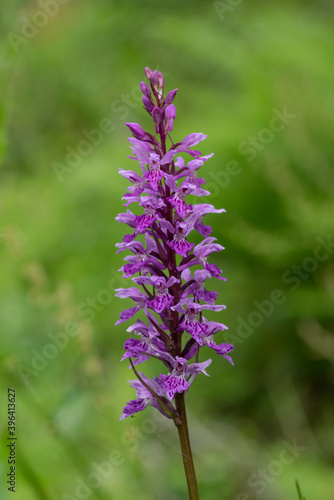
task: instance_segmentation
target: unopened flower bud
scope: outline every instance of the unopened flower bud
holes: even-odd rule
[[[162,73],[160,71],[158,74],[158,85],[162,90],[164,87],[164,78]]]
[[[144,138],[146,134],[145,132],[139,124],[135,123],[126,123],[126,126],[128,126],[135,138],[139,139],[143,139]]]
[[[167,106],[165,112],[167,117],[173,119],[175,119],[176,115],[176,108],[173,104],[169,104],[171,105]]]
[[[159,81],[158,72],[156,69],[151,75],[150,79],[151,85],[155,87],[159,85]]]
[[[151,69],[149,67],[145,67],[145,73],[146,77],[150,80],[152,73]]]
[[[167,106],[165,110],[165,114],[166,118],[164,122],[164,128],[165,132],[174,130],[173,129],[173,123],[176,116],[176,107],[172,104],[171,104]]]
[[[160,108],[156,107],[154,107],[152,114],[153,121],[158,125],[161,121],[161,112]]]
[[[154,105],[150,99],[145,95],[142,96],[142,101],[144,106],[149,113],[151,113],[154,107]]]
[[[165,99],[164,104],[168,105],[173,103],[175,97],[178,90],[179,89],[175,89],[171,91],[167,94],[167,95]]]
[[[141,82],[140,84],[140,88],[142,92],[145,96],[150,97],[151,95],[151,91],[149,87],[145,82]]]

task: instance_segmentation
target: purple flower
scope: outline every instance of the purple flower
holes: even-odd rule
[[[158,313],[161,313],[166,307],[170,307],[174,302],[173,296],[169,294],[168,290],[171,286],[180,281],[172,276],[167,282],[165,277],[154,276],[150,277],[146,276],[141,276],[133,280],[136,284],[144,285],[153,285],[156,291],[156,295],[154,299],[148,302],[150,306]]]
[[[209,349],[233,364],[229,354],[234,346],[215,339],[228,328],[222,323],[208,320],[205,316],[205,311],[222,311],[226,306],[216,304],[217,292],[207,290],[206,282],[215,278],[224,281],[221,270],[213,261],[212,254],[223,251],[223,247],[211,236],[212,228],[204,223],[206,214],[221,214],[225,209],[217,209],[209,203],[189,203],[189,195],[195,200],[210,194],[205,188],[205,179],[199,175],[199,171],[212,156],[203,154],[194,148],[208,136],[201,133],[191,133],[179,142],[172,143],[169,134],[173,131],[176,112],[174,101],[178,89],[170,91],[164,99],[165,81],[161,72],[145,68],[148,83],[140,82],[144,106],[151,118],[156,135],[146,132],[138,123],[126,123],[134,137],[129,138],[131,153],[130,158],[139,163],[139,171],[119,169],[120,173],[130,184],[124,197],[126,207],[136,205],[136,209],[120,213],[115,219],[130,226],[130,233],[125,235],[122,242],[117,244],[118,252],[128,251],[121,270],[125,278],[130,278],[135,286],[116,289],[116,297],[133,299],[134,305],[122,311],[116,324],[120,324],[140,313],[142,319],[135,318],[133,323],[126,331],[129,337],[125,339],[123,360],[128,360],[137,378],[129,383],[136,391],[136,399],[130,400],[124,408],[121,419],[141,411],[149,405],[157,408],[160,412],[180,426],[180,416],[177,411],[177,399],[188,390],[198,374],[204,374],[212,359],[199,362],[198,357]],[[161,361],[162,372],[152,380],[136,370],[135,366],[148,361],[151,357]],[[202,241],[194,245],[193,232],[198,233]],[[189,162],[184,158],[190,155]]]
[[[135,221],[138,223],[136,228],[138,233],[142,233],[156,221],[159,217],[159,213],[158,209],[160,209],[165,206],[164,202],[159,198],[147,196],[141,196],[139,205],[144,208],[144,214],[139,216],[135,216]]]
[[[215,209],[214,205],[206,204],[198,204],[195,208],[192,213],[189,217],[187,222],[193,226],[201,235],[205,237],[209,236],[212,232],[211,226],[205,225],[203,223],[203,217],[210,213],[221,213],[226,211],[223,209]]]
[[[235,365],[234,364],[230,356],[227,356],[227,352],[228,354],[234,347],[234,346],[230,344],[222,343],[218,345],[214,342],[213,337],[214,336],[207,336],[207,337],[203,339],[203,344],[206,345],[214,350],[217,354],[221,355],[226,359],[233,365]]]
[[[148,162],[148,171],[145,173],[144,178],[145,179],[149,182],[151,186],[154,191],[158,191],[158,189],[159,183],[164,175],[164,173],[160,168],[160,157],[158,154],[154,153],[150,153],[149,159]]]
[[[187,136],[182,142],[179,146],[174,149],[171,149],[162,159],[161,164],[165,164],[170,163],[175,155],[181,152],[186,152],[197,159],[201,154],[199,151],[189,149],[192,147],[207,138],[207,136],[201,133],[194,133]]]
[[[120,319],[115,324],[117,325],[129,319],[135,315],[139,310],[146,307],[147,296],[135,287],[130,288],[126,289],[120,288],[122,289],[116,289],[117,294],[116,292],[115,296],[122,298],[130,298],[134,300],[136,306],[126,310],[122,311],[120,315]]]
[[[186,195],[191,193],[191,185],[181,185],[179,189],[171,196],[167,198],[167,199],[171,205],[172,205],[178,215],[179,214],[183,220],[186,216],[188,211],[192,209],[191,205],[188,206],[185,202]]]
[[[167,245],[172,249],[178,254],[182,256],[186,257],[195,244],[189,243],[186,238],[187,234],[187,224],[182,222],[177,222],[176,224],[175,233],[172,241],[167,241]]]
[[[167,106],[165,110],[166,120],[165,128],[166,132],[167,130],[172,131],[173,129],[173,123],[176,116],[176,109],[174,105],[175,104],[171,104]]]
[[[208,360],[202,363],[195,363],[187,365],[188,361],[187,359],[177,356],[174,361],[173,359],[172,370],[167,376],[162,374],[162,378],[166,391],[167,397],[171,400],[173,399],[176,393],[182,393],[188,390],[192,380],[191,376],[199,373],[203,373],[208,376],[205,370],[211,363],[211,359]]]
[[[136,413],[145,409],[148,403],[146,399],[141,398],[137,398],[139,399],[129,401],[123,409],[123,412],[120,418],[120,421],[129,416],[133,416]]]
[[[154,380],[150,379],[141,373],[141,378],[144,382],[156,395],[154,395],[138,380],[129,381],[130,385],[136,390],[137,399],[129,401],[123,409],[123,412],[120,418],[120,421],[129,416],[132,416],[136,413],[145,409],[149,405],[156,408],[167,417],[170,418],[161,408],[158,398],[168,406],[168,401],[165,397],[166,391],[164,384],[161,377],[155,377]]]
[[[127,339],[124,344],[124,348],[125,352],[120,361],[130,358],[135,358],[134,364],[139,364],[149,359],[149,355],[145,352],[148,350],[148,346],[144,340],[136,339]]]
[[[123,244],[119,244],[119,248],[118,252],[126,250],[132,251],[134,255],[128,255],[123,259],[128,262],[121,268],[118,270],[124,272],[123,277],[128,278],[139,272],[145,274],[153,270],[163,270],[165,267],[158,258],[153,255],[153,253],[157,253],[157,248],[153,238],[146,233],[145,236],[146,249],[142,242],[133,240],[128,243]]]
[[[146,325],[139,325],[135,333],[140,337],[138,339],[134,338],[127,339],[124,345],[125,352],[121,360],[122,361],[129,358],[134,358],[134,364],[138,364],[147,360],[151,356],[157,357],[161,359],[169,360],[169,355],[163,342],[159,338],[159,334],[155,329],[149,328],[145,328]],[[132,327],[127,329],[128,332],[132,331]]]
[[[194,273],[194,277],[192,278],[191,272],[188,268],[181,272],[181,278],[187,283],[193,282],[186,290],[183,295],[183,297],[193,294],[196,299],[200,301],[201,300],[208,303],[214,303],[217,298],[217,291],[208,291],[205,287],[205,281],[212,277],[209,271],[205,270],[196,270]]]

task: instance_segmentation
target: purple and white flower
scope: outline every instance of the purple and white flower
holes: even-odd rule
[[[212,254],[223,251],[223,247],[211,236],[212,228],[202,222],[207,214],[221,214],[225,209],[217,209],[209,203],[189,203],[189,195],[193,200],[211,194],[205,188],[205,178],[200,176],[199,171],[213,155],[204,155],[194,148],[208,136],[201,133],[191,133],[179,142],[171,143],[170,134],[175,128],[176,110],[174,100],[178,89],[170,91],[164,99],[164,78],[161,72],[146,68],[145,73],[150,83],[140,82],[144,107],[151,117],[155,136],[136,123],[126,123],[132,134],[130,141],[132,153],[129,157],[139,163],[139,171],[119,169],[120,174],[131,183],[124,197],[126,207],[137,204],[139,210],[128,210],[116,216],[117,221],[127,224],[132,232],[124,236],[123,241],[117,244],[118,252],[127,251],[121,270],[126,278],[130,278],[135,286],[117,289],[116,297],[131,298],[134,302],[134,306],[121,312],[117,325],[139,314],[143,315],[126,330],[130,337],[125,340],[122,361],[128,359],[137,379],[129,383],[136,390],[137,398],[128,402],[123,411],[121,419],[134,415],[150,405],[156,408],[168,418],[178,419],[176,400],[188,391],[197,374],[204,374],[212,359],[199,362],[198,356],[210,349],[233,364],[230,355],[233,345],[216,341],[216,337],[228,328],[222,323],[205,318],[205,311],[221,312],[226,306],[216,304],[218,292],[208,290],[206,282],[215,278],[224,281],[221,270],[212,260]],[[134,365],[149,361],[152,357],[161,361],[163,371],[152,380],[137,371]],[[199,242],[192,238],[195,231],[203,239]]]

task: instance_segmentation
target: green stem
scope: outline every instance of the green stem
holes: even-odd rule
[[[189,496],[189,500],[199,500],[199,497],[197,484],[194,466],[191,449],[189,436],[184,397],[184,393],[180,394],[175,394],[176,409],[179,415],[182,424],[177,426],[178,430],[182,453],[184,466],[188,487]]]

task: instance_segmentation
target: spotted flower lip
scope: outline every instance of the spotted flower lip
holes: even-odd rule
[[[154,299],[148,302],[149,305],[155,312],[160,313],[166,308],[172,306],[174,302],[173,296],[169,293],[168,289],[174,284],[179,282],[180,280],[174,277],[167,280],[163,277],[152,276],[152,277],[145,276],[141,276],[134,279],[134,283],[140,284],[153,285],[156,291],[156,295]]]
[[[187,234],[187,224],[182,222],[176,222],[174,236],[172,241],[167,241],[167,245],[179,255],[186,257],[195,244],[188,242],[186,238]]]
[[[200,203],[201,197],[211,195],[205,187],[205,178],[198,174],[213,154],[202,154],[196,147],[208,137],[200,132],[188,134],[181,142],[172,142],[171,133],[175,131],[178,116],[175,101],[177,88],[165,94],[165,78],[160,71],[144,68],[148,83],[140,82],[144,108],[152,119],[152,133],[147,131],[138,123],[125,123],[133,136],[129,138],[131,153],[129,158],[140,165],[132,170],[119,169],[120,175],[130,184],[123,198],[126,211],[117,215],[116,220],[127,225],[130,230],[117,245],[117,253],[126,252],[123,266],[119,268],[125,278],[132,280],[133,286],[116,289],[116,296],[126,300],[131,299],[131,307],[122,310],[116,326],[132,319],[132,324],[126,328],[127,336],[121,361],[128,361],[137,378],[129,383],[136,392],[136,398],[129,401],[123,409],[121,420],[142,411],[148,406],[153,406],[165,416],[178,422],[179,417],[176,402],[179,394],[187,393],[196,377],[201,374],[208,375],[206,371],[212,360],[199,361],[199,354],[211,352],[233,364],[230,354],[234,346],[223,342],[219,343],[218,338],[227,328],[224,323],[207,319],[206,314],[213,311],[221,315],[226,306],[216,304],[218,293],[208,288],[216,279],[224,281],[220,267],[212,259],[225,248],[211,235],[212,227],[203,223],[207,214],[221,214],[226,211],[222,208],[217,209],[210,203]],[[135,366],[149,363],[152,358],[160,360],[162,371],[151,380],[142,372],[137,372]],[[201,240],[194,237],[197,232]]]
[[[201,373],[206,374],[204,375],[209,376],[205,370],[211,363],[213,361],[210,359],[201,363],[196,363],[188,364],[188,360],[182,357],[176,356],[172,363],[172,371],[167,375],[163,375],[162,378],[164,384],[166,388],[167,397],[171,400],[173,399],[176,393],[180,393],[184,392],[189,389],[190,385],[189,379],[194,375]]]
[[[129,401],[123,409],[123,412],[120,418],[120,421],[129,416],[132,416],[136,413],[145,409],[149,405],[156,408],[169,419],[171,417],[164,412],[158,402],[157,397],[164,402],[168,409],[168,401],[166,397],[166,389],[163,382],[162,376],[153,378],[155,379],[150,379],[141,373],[141,378],[144,382],[156,395],[156,397],[138,380],[129,381],[130,385],[136,390],[137,399]]]
[[[165,203],[160,199],[154,197],[146,196],[141,196],[139,205],[144,208],[144,214],[139,216],[135,216],[135,221],[137,222],[136,229],[138,233],[142,233],[148,228],[157,220],[161,217],[158,210],[165,206]]]

